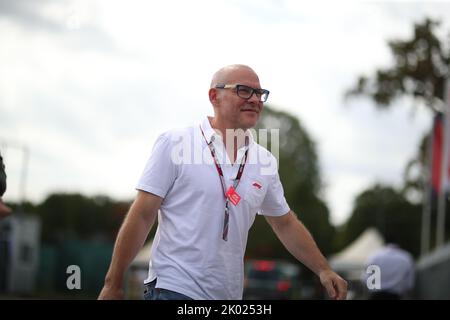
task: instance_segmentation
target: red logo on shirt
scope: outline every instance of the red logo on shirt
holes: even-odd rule
[[[252,184],[252,185],[257,188],[259,189],[263,188],[262,187],[259,183],[255,182]]]

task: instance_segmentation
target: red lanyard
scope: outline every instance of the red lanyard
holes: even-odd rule
[[[226,186],[221,166],[217,158],[214,147],[212,144],[212,139],[210,143],[209,144],[201,127],[200,128],[200,129],[205,140],[209,148],[216,167],[218,173],[221,181],[223,191],[225,198],[227,198],[228,199],[226,195]],[[233,188],[236,189],[239,183],[243,173],[247,159],[248,155],[248,137],[245,137],[245,141],[246,149],[244,156],[241,161],[237,174],[235,180],[234,178]]]
[[[226,201],[225,204],[225,215],[224,220],[223,237],[222,235],[223,240],[227,241],[228,230],[229,214],[229,203],[230,201],[227,195],[227,191],[222,169],[220,164],[217,158],[214,147],[212,143],[213,139],[208,144],[208,142],[200,125],[200,129],[205,140],[210,150],[213,159],[215,164],[215,166],[220,178],[221,184]],[[233,183],[233,192],[239,184],[241,178],[244,170],[248,155],[248,137],[245,137],[245,141],[246,149],[244,156],[241,161],[236,177]]]

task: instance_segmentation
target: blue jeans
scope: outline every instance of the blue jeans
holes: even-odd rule
[[[155,288],[157,279],[156,281],[156,279],[151,282],[144,285],[144,300],[193,300],[193,299],[185,295],[170,290],[159,288]]]

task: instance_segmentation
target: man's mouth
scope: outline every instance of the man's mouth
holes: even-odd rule
[[[259,111],[254,109],[241,109],[241,112],[250,112],[259,113]]]

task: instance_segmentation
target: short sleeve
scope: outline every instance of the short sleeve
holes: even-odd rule
[[[177,167],[171,159],[171,151],[172,153],[171,140],[167,134],[161,134],[155,143],[150,157],[138,182],[136,189],[148,192],[156,195],[164,199],[172,186],[177,176]]]
[[[270,176],[270,182],[268,186],[267,192],[262,203],[261,208],[260,214],[270,216],[281,216],[289,212],[290,209],[284,196],[284,192],[279,176],[278,172],[276,172]]]

